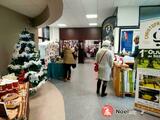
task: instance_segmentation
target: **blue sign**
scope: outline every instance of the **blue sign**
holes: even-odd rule
[[[122,31],[121,36],[121,51],[125,49],[126,52],[132,52],[133,38],[133,31]]]

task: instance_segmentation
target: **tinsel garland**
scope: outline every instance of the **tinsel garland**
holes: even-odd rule
[[[20,69],[20,65],[14,65],[10,64],[8,67],[12,69],[16,69],[14,70]]]
[[[32,60],[28,62],[24,62],[24,65],[21,67],[24,69],[28,68],[32,65],[38,65],[36,66],[41,65],[41,61],[40,60],[38,61],[34,61]]]
[[[29,89],[30,92],[36,92],[44,83],[45,85],[46,79],[43,80],[35,87]]]
[[[17,53],[19,52],[15,52],[13,55],[13,59],[18,59],[18,57],[26,57],[31,58],[36,54],[38,53],[29,53],[29,54],[25,52],[23,52],[20,54]]]
[[[41,68],[40,72],[36,73],[38,72],[31,71],[27,72],[24,77],[25,78],[26,78],[30,75],[36,74],[37,77],[40,77],[44,75],[45,74]]]
[[[8,67],[15,70],[18,69],[22,69],[20,68],[25,69],[30,67],[30,66],[35,64],[36,65],[41,65],[41,61],[40,60],[38,61],[34,61],[32,60],[28,62],[24,62],[24,65],[20,66],[21,65],[14,65],[10,64]]]
[[[33,41],[21,41],[20,40],[19,45],[24,44],[32,44],[30,45],[35,46],[35,42]]]
[[[29,34],[20,34],[19,36],[21,39],[26,38],[30,39],[31,37],[31,35]]]
[[[37,73],[38,72],[30,71],[28,72],[24,75],[24,78],[26,78],[30,75]]]

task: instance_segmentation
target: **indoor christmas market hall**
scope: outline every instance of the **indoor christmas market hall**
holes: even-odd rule
[[[0,0],[0,57],[0,120],[125,120],[160,120],[160,11],[160,0],[154,0],[150,1],[142,0],[35,0]]]

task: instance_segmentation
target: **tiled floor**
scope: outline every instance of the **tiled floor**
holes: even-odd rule
[[[63,97],[59,91],[54,85],[49,82],[46,82],[38,91],[34,96],[30,98],[30,111],[29,120],[65,120],[65,116],[64,103]]]
[[[90,62],[86,62],[88,63],[78,65],[77,68],[72,71],[72,77],[71,81],[65,82],[64,82],[60,80],[52,80],[52,81],[61,92],[64,98],[65,108],[66,120],[116,120],[158,120],[160,119],[151,115],[147,114],[140,115],[140,112],[136,111],[135,112],[134,114],[119,114],[114,112],[112,116],[113,117],[108,118],[102,116],[101,110],[103,105],[108,104],[113,105],[114,109],[123,110],[133,110],[134,104],[134,98],[127,97],[123,98],[118,97],[114,96],[114,94],[112,88],[112,84],[111,82],[109,83],[107,88],[108,96],[103,98],[100,97],[96,95],[95,90],[96,92],[96,75],[93,70],[93,64],[90,64]]]

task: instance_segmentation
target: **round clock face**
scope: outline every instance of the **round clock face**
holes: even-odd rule
[[[112,26],[108,24],[105,28],[105,31],[108,36],[113,30],[113,27]]]

